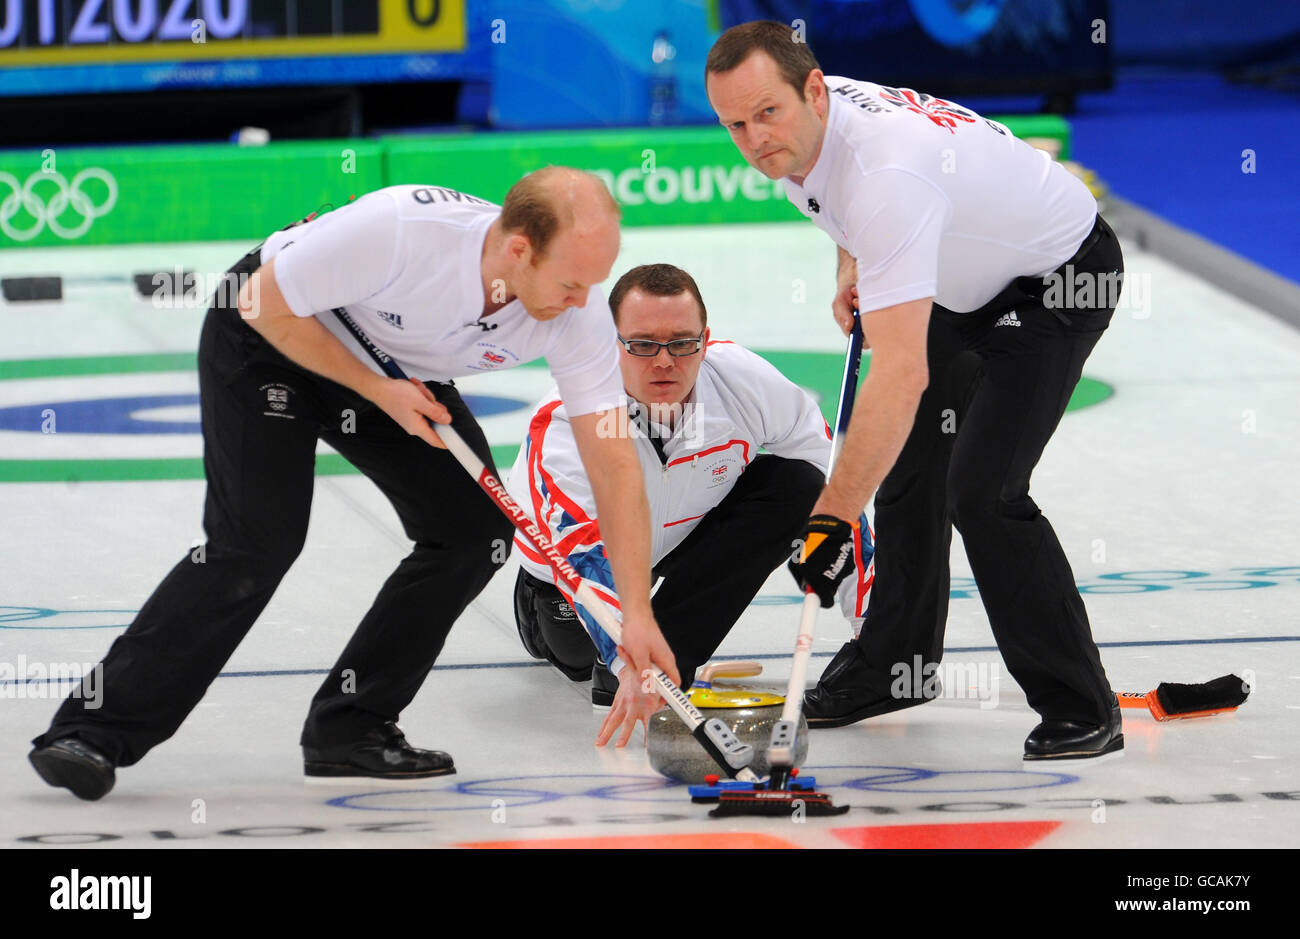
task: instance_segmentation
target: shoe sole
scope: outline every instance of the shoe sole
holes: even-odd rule
[[[804,715],[809,728],[826,729],[846,726],[873,717],[924,704],[937,699],[931,698],[921,698],[917,699],[902,699],[877,702],[844,715],[833,717],[813,717],[808,715],[805,706]]]
[[[402,773],[369,771],[352,765],[315,762],[306,762],[304,766],[304,775],[309,781],[359,778],[402,781],[435,777],[457,774],[454,766],[444,769]]]
[[[397,778],[391,777],[335,776],[313,776],[303,775],[302,782],[307,786],[329,788],[345,792],[350,788],[355,791],[359,786],[387,789],[402,789],[421,783],[423,778],[437,778],[433,777],[414,778],[410,777]],[[456,775],[454,773],[442,775]]]
[[[1098,751],[1072,751],[1060,754],[1041,755],[1024,753],[1023,759],[1027,762],[1077,762],[1087,760],[1097,763],[1123,757],[1124,739],[1122,733],[1108,743],[1106,747]]]
[[[29,753],[29,761],[42,780],[54,787],[67,789],[80,799],[87,801],[97,801],[111,791],[115,783],[115,777],[111,775],[105,786],[102,776],[81,758],[55,750]]]

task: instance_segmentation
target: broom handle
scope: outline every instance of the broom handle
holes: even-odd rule
[[[800,715],[819,605],[818,597],[811,589],[807,589],[803,600],[790,677],[781,720],[797,723]],[[831,454],[826,475],[829,481],[837,457],[843,446],[855,399],[864,340],[860,316],[855,308],[843,376]]]

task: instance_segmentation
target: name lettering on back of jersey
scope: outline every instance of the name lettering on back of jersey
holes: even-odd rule
[[[461,192],[443,187],[430,186],[418,188],[412,191],[412,195],[415,201],[425,204],[431,204],[437,202],[453,202],[483,205],[491,205],[487,201]]]
[[[931,102],[942,109],[946,109],[957,120],[973,122],[978,115],[950,102],[906,89],[898,89],[886,88],[885,91],[895,94],[894,100],[886,99],[896,107],[906,107],[924,115],[952,132],[952,128],[956,126],[955,120],[945,125],[943,121],[918,103],[917,107],[911,107],[903,92],[913,96],[920,102]],[[830,93],[839,95],[859,108],[870,113],[883,113],[887,110],[879,101],[865,92],[850,85],[843,85],[835,88],[828,88]],[[1011,131],[1004,125],[988,118],[982,118],[988,127],[1003,136],[1009,136]]]
[[[873,113],[882,113],[886,110],[876,99],[865,92],[850,85],[843,85],[836,88],[828,89],[831,93],[840,95],[861,109]]]

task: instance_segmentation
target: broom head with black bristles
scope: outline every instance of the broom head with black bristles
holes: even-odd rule
[[[1119,704],[1125,708],[1146,708],[1159,721],[1203,717],[1232,711],[1245,702],[1251,689],[1239,676],[1225,675],[1208,682],[1193,684],[1163,682],[1153,691],[1145,693],[1117,693]]]

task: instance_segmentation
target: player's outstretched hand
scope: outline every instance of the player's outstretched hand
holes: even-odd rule
[[[672,682],[680,685],[680,679],[673,654],[652,615],[641,617],[625,614],[621,624],[622,642],[618,649],[619,656],[634,669],[634,674],[645,677],[647,670],[652,674],[655,668],[662,669]]]
[[[596,740],[596,746],[606,746],[621,729],[615,747],[624,748],[630,740],[638,723],[643,723],[647,732],[649,718],[665,705],[653,682],[644,680],[629,666],[624,666],[619,675],[619,687],[612,706],[600,728]]]
[[[382,382],[373,396],[374,403],[410,434],[419,437],[435,448],[446,449],[445,445],[427,421],[443,424],[451,424],[451,416],[449,412],[423,383],[415,379],[404,380],[390,379]]]
[[[817,594],[822,608],[833,606],[839,584],[855,570],[853,536],[857,525],[831,515],[814,515],[806,523],[799,539],[800,548],[790,561],[788,567],[801,590],[810,589]]]

